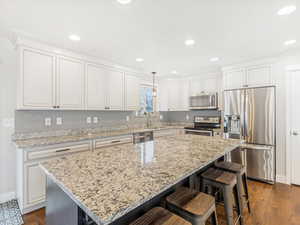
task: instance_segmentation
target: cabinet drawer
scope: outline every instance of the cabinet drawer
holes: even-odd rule
[[[126,136],[112,139],[96,140],[95,143],[95,149],[103,147],[115,145],[128,143],[132,143],[133,141],[132,135],[128,136]]]
[[[58,148],[54,148],[37,151],[33,151],[27,152],[25,159],[25,161],[51,157],[58,156],[66,154],[79,152],[81,151],[90,150],[90,144],[88,143],[84,143],[86,144],[83,144],[68,146]]]

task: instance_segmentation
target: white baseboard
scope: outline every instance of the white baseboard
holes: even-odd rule
[[[3,203],[11,200],[16,198],[15,192],[6,192],[8,193],[4,193],[0,194],[0,203]]]
[[[282,175],[277,175],[276,178],[276,182],[278,183],[289,184],[291,183],[287,182],[286,176]]]

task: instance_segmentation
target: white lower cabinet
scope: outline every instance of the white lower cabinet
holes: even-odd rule
[[[46,188],[45,190],[46,184],[46,177],[44,173],[41,169],[39,165],[39,163],[26,163],[25,166],[24,171],[26,176],[26,180],[25,185],[26,183],[25,189],[25,193],[27,193],[25,200],[26,205],[33,205],[42,201],[45,201],[46,195]]]
[[[30,212],[45,206],[46,194],[46,176],[40,167],[40,163],[47,161],[47,160],[74,153],[91,150],[93,145],[91,141],[86,141],[88,142],[83,142],[70,144],[66,144],[49,147],[34,149],[17,149],[17,196],[20,208],[23,214]]]

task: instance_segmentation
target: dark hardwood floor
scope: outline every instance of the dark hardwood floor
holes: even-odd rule
[[[292,225],[300,225],[300,187],[294,186],[290,186],[282,184],[271,185],[250,181],[249,185],[252,210],[252,214],[250,216],[245,209],[245,225],[283,225],[287,224]],[[43,209],[24,215],[24,219],[25,225],[45,225],[45,211],[46,210]],[[222,209],[218,210],[219,214],[218,216],[220,225],[227,225],[223,219],[223,215]]]

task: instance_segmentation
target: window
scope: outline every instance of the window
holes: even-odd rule
[[[142,115],[146,113],[153,112],[153,90],[152,86],[148,86],[144,85],[146,86],[141,86],[140,93],[140,114]]]

